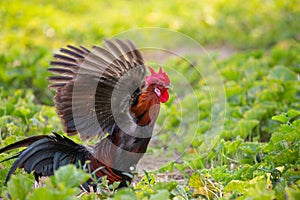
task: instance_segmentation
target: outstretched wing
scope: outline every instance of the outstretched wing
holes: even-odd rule
[[[57,75],[49,78],[50,83],[49,87],[56,90],[56,94],[54,100],[57,112],[61,119],[64,127],[65,132],[69,135],[80,134],[82,139],[88,139],[103,133],[112,133],[116,125],[116,115],[113,113],[129,112],[128,106],[132,97],[133,93],[138,93],[140,88],[143,84],[146,71],[142,55],[130,40],[123,41],[116,39],[112,41],[108,40],[104,42],[105,48],[94,46],[92,51],[81,46],[75,47],[70,45],[60,50],[60,54],[55,54],[56,61],[50,62],[53,67],[48,70]],[[117,112],[112,111],[117,109]]]

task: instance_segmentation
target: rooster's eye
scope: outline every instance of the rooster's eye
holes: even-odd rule
[[[155,94],[159,97],[161,95],[161,91],[157,88],[155,86],[154,90]]]

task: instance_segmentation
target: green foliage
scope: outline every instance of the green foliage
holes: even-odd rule
[[[7,189],[11,198],[14,199],[16,199],[25,200],[26,198],[30,193],[31,187],[32,189],[33,180],[24,175],[20,175],[18,176],[12,176],[11,180],[8,183]],[[22,188],[21,190],[19,189]]]
[[[76,0],[71,3],[62,1],[55,3],[48,0],[44,0],[43,2],[15,0],[9,4],[3,4],[0,14],[2,27],[1,36],[6,41],[2,48],[6,49],[9,47],[18,48],[34,48],[41,45],[46,46],[56,46],[66,42],[64,40],[82,42],[93,42],[98,41],[102,38],[133,28],[140,27],[159,27],[168,28],[185,33],[194,38],[201,43],[215,43],[226,42],[237,46],[241,48],[250,47],[265,47],[275,43],[279,40],[298,37],[299,23],[299,9],[297,1],[264,1],[254,0],[245,2],[242,4],[237,0],[223,1],[217,0],[213,0],[209,2],[202,2],[197,0],[164,2],[150,1],[146,3],[139,1],[118,1],[104,2],[94,1],[84,2]],[[20,41],[16,45],[16,41]]]
[[[300,108],[299,104],[300,98],[300,87],[297,68],[300,58],[295,52],[300,52],[296,43],[285,41],[274,46],[270,51],[274,53],[275,49],[278,56],[288,56],[280,53],[279,49],[283,51],[290,50],[290,59],[284,58],[285,63],[277,57],[276,60],[280,60],[280,66],[274,60],[274,56],[267,53],[255,52],[240,54],[233,56],[227,60],[218,63],[223,76],[227,99],[225,124],[220,136],[215,138],[209,146],[205,141],[211,132],[207,132],[210,127],[209,119],[211,115],[211,101],[202,105],[202,102],[198,103],[201,115],[196,137],[192,143],[194,148],[191,153],[185,153],[184,163],[165,165],[162,171],[173,171],[177,168],[184,176],[187,168],[200,174],[191,176],[193,188],[197,185],[196,190],[186,194],[190,197],[197,195],[213,198],[203,181],[207,175],[217,188],[222,191],[220,197],[246,199],[252,197],[259,198],[284,198],[289,192],[292,185],[297,185],[295,191],[299,191],[299,159],[300,139],[299,124]],[[181,115],[189,122],[188,127],[197,127],[198,121],[188,120],[194,118],[190,112],[196,104],[187,96],[181,102],[182,112],[171,109],[177,106],[173,104],[168,107],[172,114],[168,113],[166,117],[171,119],[166,122],[166,129],[170,130],[169,135],[177,131],[176,124],[168,125],[174,117],[177,121],[182,120]],[[206,97],[206,88],[195,86],[197,95],[201,100]],[[184,144],[185,139],[179,138],[178,143]],[[184,133],[188,140],[192,139],[186,133],[192,129]],[[170,147],[180,151],[180,146]],[[201,86],[201,81],[197,84]],[[181,127],[183,122],[180,122]]]
[[[33,181],[32,177],[28,177],[21,174],[15,175],[17,176],[12,176],[11,180],[8,183],[7,190],[4,194],[9,196],[13,199],[30,199],[34,200],[43,199],[74,199],[79,194],[80,190],[78,186],[86,181],[90,176],[83,171],[71,165],[70,165],[59,168],[56,172],[54,176],[49,179],[45,180],[43,185],[38,188],[34,189],[33,186]]]
[[[78,194],[80,190],[78,186],[86,181],[87,181],[90,176],[83,171],[79,169],[72,165],[68,165],[60,168],[55,172],[54,176],[49,179],[45,181],[45,186],[40,187],[33,191],[32,195],[28,198],[31,199],[37,200],[40,199],[75,199]]]
[[[290,122],[292,119],[297,117],[300,116],[300,111],[294,110],[290,110],[286,113],[283,113],[279,115],[273,116],[272,119],[276,121],[278,121],[282,123],[290,123]],[[298,126],[297,123],[296,126]]]
[[[32,88],[34,93],[38,97],[34,100],[47,104],[52,104],[50,91],[44,91],[48,84],[44,77],[48,75],[46,69],[51,58],[51,52],[69,43],[82,44],[99,44],[103,38],[110,37],[118,33],[139,27],[162,27],[185,33],[203,45],[208,44],[218,45],[223,43],[243,49],[247,48],[268,47],[284,39],[299,39],[300,20],[299,7],[296,0],[288,1],[281,0],[273,1],[265,1],[253,0],[242,4],[237,0],[226,1],[222,0],[213,0],[208,3],[195,0],[165,2],[149,1],[145,3],[141,1],[113,1],[109,2],[92,0],[88,2],[77,1],[67,2],[62,1],[56,2],[45,0],[41,2],[32,0],[28,1],[14,0],[8,4],[4,2],[0,2],[0,21],[1,29],[0,36],[2,43],[0,50],[0,61],[1,65],[0,76],[0,86],[19,88]],[[287,57],[288,51],[282,51],[278,49],[272,50],[272,55],[279,64],[283,61],[290,62],[287,58],[281,59],[277,57]],[[235,74],[231,70],[227,71],[232,79],[237,78]]]
[[[214,199],[220,198],[227,199],[298,199],[300,191],[299,159],[300,151],[300,84],[299,80],[300,46],[299,42],[300,12],[297,1],[262,1],[254,0],[241,3],[237,0],[187,1],[160,2],[156,1],[87,1],[52,1],[46,0],[42,2],[13,0],[9,3],[0,2],[0,11],[1,38],[0,59],[0,144],[4,146],[29,136],[62,131],[60,121],[53,106],[53,93],[47,89],[47,70],[53,51],[69,43],[80,44],[98,44],[104,39],[131,28],[142,27],[162,27],[185,33],[201,44],[236,47],[236,50],[248,50],[236,53],[225,60],[214,59],[223,81],[223,87],[213,91],[208,86],[207,81],[216,77],[201,77],[194,66],[211,67],[211,61],[204,57],[194,56],[189,57],[191,64],[181,59],[168,59],[165,64],[177,70],[178,74],[171,74],[172,85],[182,86],[174,89],[177,96],[171,93],[170,100],[163,105],[157,124],[161,131],[153,138],[154,142],[148,150],[155,154],[164,154],[166,149],[172,154],[183,153],[182,159],[163,164],[160,169],[152,172],[145,172],[145,175],[128,188],[116,189],[118,184],[108,185],[108,180],[104,177],[98,187],[98,193],[84,194],[78,197],[80,190],[78,186],[87,180],[89,175],[73,166],[66,166],[61,168],[39,188],[33,188],[33,175],[25,175],[19,170],[5,186],[4,180],[13,161],[0,163],[0,189],[1,197],[15,199],[183,199],[199,198]],[[212,109],[220,104],[210,98],[222,89],[226,92],[226,108],[213,114]],[[224,123],[221,131],[213,129],[215,115],[224,116]],[[177,183],[176,178],[162,179],[160,175],[170,173],[176,173],[182,177],[182,182]],[[193,90],[191,91],[182,85],[182,77],[177,75],[184,74]],[[2,155],[1,160],[16,154],[16,150]],[[79,136],[71,138],[79,141]]]
[[[89,175],[88,175],[81,170],[75,168],[75,166],[71,165],[67,166],[65,166],[60,168],[55,174],[53,180],[52,178],[52,183],[57,187],[62,187],[60,188],[67,187],[75,187],[87,180],[89,177]]]
[[[123,188],[117,192],[113,197],[114,198],[109,198],[107,199],[123,200],[132,200],[137,199],[137,195],[136,194],[132,189],[127,188]]]
[[[218,185],[210,180],[206,177],[204,177],[196,173],[194,173],[190,178],[189,182],[189,186],[193,188],[194,190],[192,195],[196,197],[198,196],[202,196],[207,198],[208,199],[218,198],[221,197],[221,191]]]

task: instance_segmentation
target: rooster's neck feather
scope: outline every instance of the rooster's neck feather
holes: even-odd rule
[[[132,112],[137,124],[140,126],[146,126],[148,125],[153,126],[156,120],[159,113],[160,107],[160,103],[159,99],[155,94],[153,91],[154,89],[154,85],[150,85],[148,86],[144,86],[141,93],[137,98],[137,100],[135,104],[131,107],[131,112]]]

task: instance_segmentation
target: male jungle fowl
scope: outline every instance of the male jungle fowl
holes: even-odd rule
[[[41,176],[50,176],[60,167],[71,163],[94,175],[80,187],[90,192],[90,187],[94,187],[100,177],[107,176],[109,183],[120,182],[119,187],[125,187],[132,181],[132,171],[146,150],[152,134],[154,125],[160,110],[160,103],[166,103],[169,97],[168,88],[170,80],[161,67],[157,73],[149,66],[151,74],[146,77],[146,69],[141,53],[130,40],[104,40],[105,48],[94,46],[91,51],[84,47],[77,47],[69,45],[65,48],[60,49],[60,53],[54,55],[55,60],[50,63],[52,67],[47,70],[56,75],[49,77],[49,88],[56,90],[54,102],[65,131],[69,136],[79,133],[82,140],[86,140],[98,136],[99,140],[94,146],[86,146],[78,144],[64,136],[57,134],[34,136],[17,142],[0,149],[0,153],[22,147],[27,147],[16,155],[2,161],[16,159],[9,171],[6,180],[8,181],[17,168],[22,168],[28,173],[33,173],[37,182]]]

